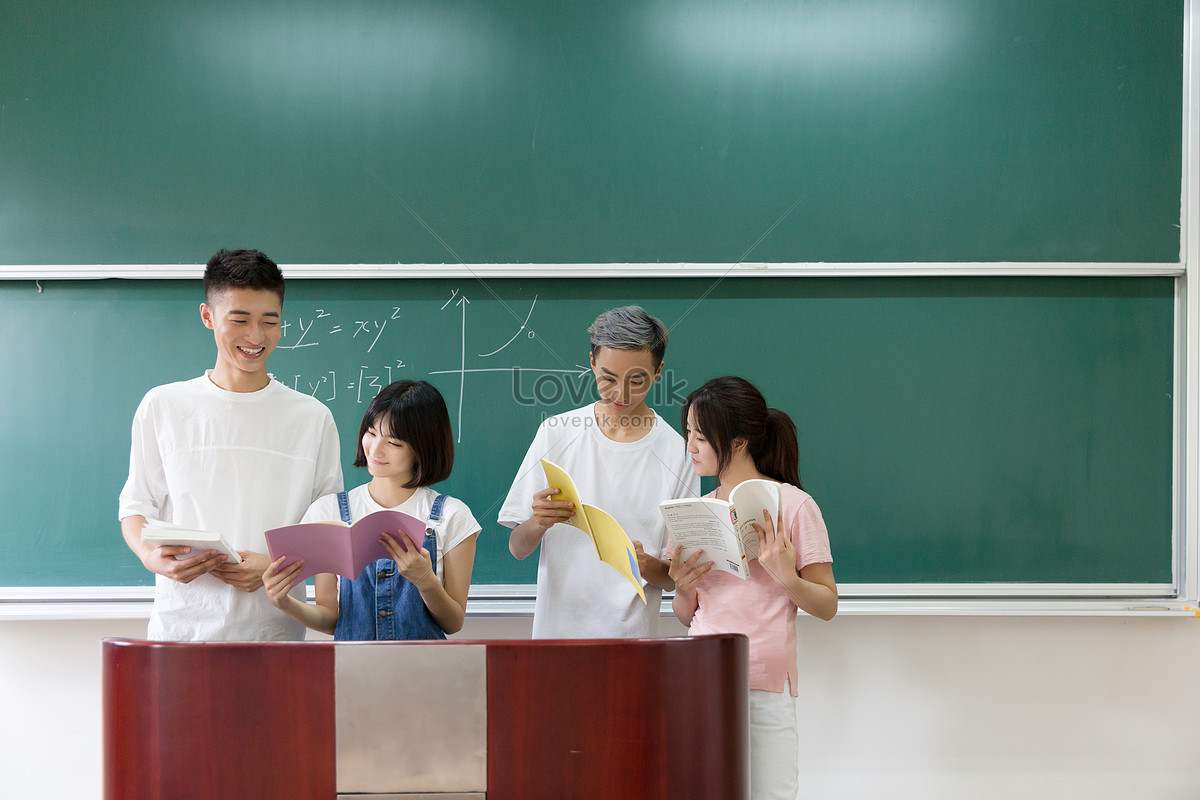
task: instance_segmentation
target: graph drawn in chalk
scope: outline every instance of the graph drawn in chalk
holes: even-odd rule
[[[478,355],[485,358],[495,355],[503,350],[520,336],[520,335],[526,328],[531,317],[537,302],[538,296],[535,294],[528,313],[525,319],[515,334],[503,345],[490,353]],[[534,337],[534,331],[530,330],[528,334],[529,339]]]
[[[528,353],[517,357],[519,340],[540,342],[553,357],[554,353],[534,331],[540,295],[534,294],[523,319],[512,309],[509,326],[488,323],[480,327],[478,313],[469,310],[473,302],[463,289],[447,287],[447,293],[431,300],[445,316],[435,325],[425,314],[384,301],[375,309],[305,308],[281,321],[280,350],[295,350],[295,358],[308,363],[307,368],[298,363],[286,370],[285,383],[328,404],[361,404],[370,402],[383,388],[401,377],[458,376],[457,442],[463,442],[467,373],[501,373],[510,377],[517,402],[527,395],[541,405],[555,405],[560,398],[583,398],[588,392],[590,366],[561,360],[554,367],[521,366],[517,359],[532,361]],[[426,349],[432,345],[447,360],[458,356],[452,368],[428,370]],[[457,348],[446,324],[453,324],[459,334]],[[410,352],[402,359],[396,349],[398,345]],[[452,392],[446,391],[447,407],[453,400]],[[402,326],[388,323],[400,319],[407,320]],[[482,346],[470,339],[489,339]],[[421,366],[414,369],[412,358]]]
[[[456,441],[461,442],[462,418],[462,413],[465,390],[466,327],[467,311],[470,301],[464,293],[454,305],[462,309],[461,321],[460,364],[459,374],[460,378],[460,388],[458,402],[457,428],[458,432]],[[450,299],[443,305],[441,310],[445,310],[458,294],[459,290],[455,288]]]
[[[445,311],[452,303],[461,309],[460,363],[457,369],[430,370],[428,375],[458,375],[460,384],[458,402],[458,433],[455,441],[462,442],[462,416],[465,398],[465,378],[468,373],[484,373],[491,372],[508,373],[515,378],[523,373],[542,375],[557,374],[574,376],[577,380],[591,372],[590,366],[575,364],[573,368],[534,368],[518,366],[467,368],[466,363],[467,335],[467,308],[471,301],[456,289],[442,306],[440,310]],[[502,346],[491,352],[477,354],[481,358],[487,358],[498,354],[514,342],[524,333],[530,339],[536,338],[533,330],[529,329],[529,324],[538,299],[535,295],[525,319],[521,323],[516,332]]]

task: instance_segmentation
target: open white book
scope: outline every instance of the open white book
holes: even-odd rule
[[[179,528],[167,523],[146,523],[141,532],[141,540],[158,546],[191,546],[191,553],[174,556],[178,560],[189,558],[211,549],[228,556],[227,563],[236,564],[242,560],[237,551],[232,548],[220,533]]]
[[[765,529],[764,510],[768,511],[778,531],[780,511],[780,492],[778,482],[761,479],[751,479],[741,483],[732,490],[728,502],[714,498],[679,499],[660,502],[660,509],[671,539],[681,550],[681,560],[686,561],[699,549],[705,550],[699,563],[714,562],[714,568],[749,580],[748,561],[758,556],[758,539],[754,523]]]

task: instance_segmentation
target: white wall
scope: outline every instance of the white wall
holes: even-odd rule
[[[800,621],[802,783],[805,798],[888,798],[892,800],[1085,799],[1090,800],[1197,800],[1200,791],[1200,619],[1085,617],[932,617],[842,616],[827,624],[808,619]],[[144,637],[145,621],[106,620],[61,622],[0,621],[0,798],[99,798],[101,789],[100,641],[103,636]],[[470,620],[461,638],[526,638],[529,620]],[[682,630],[672,621],[664,634]]]

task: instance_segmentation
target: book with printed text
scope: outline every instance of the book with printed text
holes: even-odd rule
[[[671,541],[682,550],[680,560],[685,561],[699,549],[705,550],[699,563],[714,561],[714,568],[749,580],[749,561],[758,556],[758,534],[754,527],[756,523],[765,529],[764,510],[768,511],[778,531],[781,501],[778,482],[761,479],[751,479],[741,483],[732,490],[728,502],[714,498],[703,498],[668,500],[659,504]]]

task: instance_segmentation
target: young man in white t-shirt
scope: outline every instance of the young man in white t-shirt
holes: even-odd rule
[[[600,398],[599,402],[542,421],[499,514],[499,522],[511,529],[509,547],[513,555],[522,560],[540,548],[533,638],[603,638],[655,636],[660,612],[661,590],[673,588],[663,556],[668,539],[658,505],[662,500],[697,496],[700,488],[681,436],[644,402],[662,369],[667,339],[665,326],[638,306],[626,306],[603,313],[591,326],[591,364]],[[575,513],[568,502],[550,500],[559,487],[548,487],[540,461],[544,458],[559,465],[572,477],[583,500],[612,514],[636,545],[646,598],[645,604],[621,573],[600,561],[587,535],[565,523]]]
[[[165,640],[284,640],[304,638],[304,628],[272,605],[260,587],[268,562],[264,531],[298,521],[314,499],[342,489],[339,442],[332,415],[322,403],[270,379],[265,362],[280,339],[284,282],[278,266],[258,250],[221,250],[208,262],[205,272],[205,302],[200,305],[201,322],[213,331],[217,352],[215,367],[198,378],[156,387],[147,393],[134,416],[129,476],[120,496],[119,514],[124,541],[156,577],[155,599],[147,637]],[[140,534],[149,519],[182,528],[219,532],[242,557],[235,565],[213,550],[194,552],[183,546],[155,546],[141,542]]]

